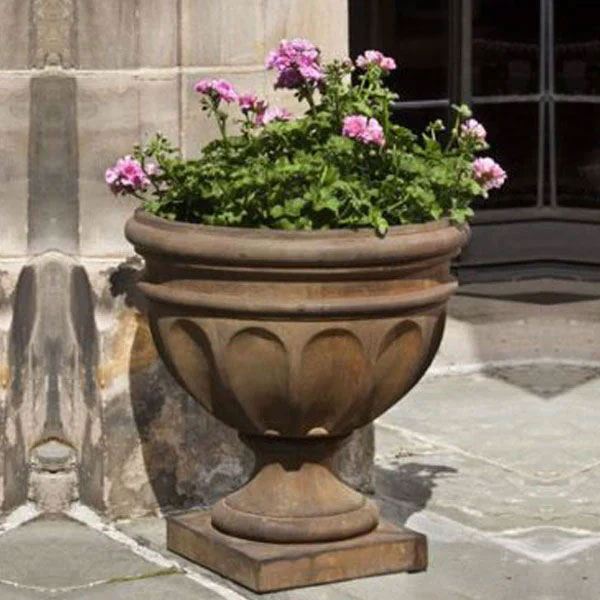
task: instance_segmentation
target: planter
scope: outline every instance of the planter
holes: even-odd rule
[[[449,274],[449,263],[468,238],[468,230],[442,222],[392,228],[384,239],[377,238],[372,230],[356,231],[295,232],[210,227],[165,221],[138,210],[127,224],[126,235],[147,263],[140,287],[149,302],[150,325],[160,355],[181,385],[214,416],[235,429],[256,455],[255,475],[243,488],[220,501],[210,512],[195,512],[168,520],[168,547],[259,592],[397,570],[418,570],[426,565],[424,537],[380,522],[374,503],[339,481],[328,468],[333,454],[355,429],[370,423],[400,399],[417,383],[431,362],[442,338],[446,301],[457,285]]]

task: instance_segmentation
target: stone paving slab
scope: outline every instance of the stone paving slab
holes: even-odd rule
[[[219,600],[223,598],[183,575],[175,575],[156,577],[135,581],[111,583],[89,589],[79,590],[56,596],[57,600],[164,600],[169,597],[175,600]]]
[[[436,379],[422,382],[400,402],[380,418],[380,423],[397,427],[425,437],[429,442],[452,451],[458,450],[549,484],[589,466],[593,460],[600,461],[596,447],[597,433],[600,428],[600,404],[592,400],[600,391],[600,379],[596,378],[571,388],[572,378],[570,368],[564,367],[565,384],[561,392],[549,399],[533,392],[530,385],[520,385],[523,375],[510,369],[504,370],[501,377],[495,373],[448,377],[440,381]],[[529,366],[530,379],[546,380],[545,368]],[[561,365],[554,365],[555,376],[554,388],[560,387],[556,380],[560,377]]]
[[[86,526],[67,518],[43,519],[39,518],[0,535],[0,599],[59,598],[82,598],[118,598],[121,589],[141,590],[153,585],[149,581],[156,581],[157,589],[167,589],[165,580],[171,578],[174,570],[149,562],[132,552],[129,548]],[[208,592],[203,596],[197,596],[204,589],[187,579],[185,585],[177,586],[182,588],[181,598],[191,597],[191,589],[196,587],[196,597],[215,598]],[[103,596],[103,590],[109,584],[111,591],[109,595]],[[186,588],[190,593],[185,596]]]
[[[39,591],[17,588],[11,585],[7,585],[0,583],[0,600],[46,600],[47,596],[42,595]]]
[[[539,421],[539,417],[546,405],[545,401],[531,393],[506,382],[479,374],[468,376],[456,376],[426,381],[417,386],[402,400],[380,418],[381,423],[398,427],[424,436],[434,444],[469,453],[511,467],[521,466],[529,459],[532,440],[529,429]],[[540,466],[535,463],[528,469],[534,473]]]
[[[517,476],[488,463],[459,454],[447,455],[442,453],[438,455],[417,456],[377,460],[376,468],[376,488],[378,493],[385,498],[399,499],[413,507],[413,513],[426,507],[468,526],[487,531],[500,531],[521,527],[543,526],[556,515],[530,493],[527,483]]]
[[[134,552],[131,547],[117,541],[81,523],[65,518],[38,518],[0,535],[0,600],[94,600],[99,599],[122,600],[160,600],[170,594],[178,600],[220,600],[222,596],[180,572],[176,565],[169,567],[146,560]]]
[[[597,441],[600,424],[600,406],[596,400],[600,391],[600,378],[573,372],[573,365],[553,365],[551,378],[546,365],[498,370],[489,375],[455,376],[424,382],[378,421],[376,433],[377,473],[379,493],[414,505],[428,508],[470,526],[489,531],[500,531],[513,528],[552,527],[585,531],[587,535],[597,535],[600,531],[600,456]]]
[[[508,529],[552,526],[600,533],[600,465],[592,468],[583,463],[580,468],[549,481],[526,476],[518,471],[491,463],[484,458],[451,451],[442,446],[437,446],[422,436],[413,436],[411,432],[399,432],[379,424],[376,432],[377,446],[386,451],[376,458],[375,477],[378,494],[400,500],[417,509],[427,507],[470,526],[489,531],[502,531]],[[553,452],[546,452],[541,457],[550,466],[554,457]]]
[[[11,581],[21,585],[36,586],[49,589],[90,584],[96,581],[127,576],[149,575],[165,569],[146,561],[132,553],[124,546],[83,525],[68,519],[37,519],[0,536],[0,580]]]

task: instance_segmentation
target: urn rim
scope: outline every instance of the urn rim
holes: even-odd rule
[[[419,224],[392,226],[385,237],[378,237],[372,228],[300,231],[212,226],[168,220],[151,214],[139,208],[127,222],[124,233],[139,254],[166,257],[184,262],[200,262],[204,264],[319,268],[385,265],[411,262],[434,257],[449,259],[456,255],[470,238],[469,225],[453,225],[446,219]]]

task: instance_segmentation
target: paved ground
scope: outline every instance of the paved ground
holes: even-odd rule
[[[506,365],[512,363],[550,361],[568,363],[600,363],[600,282],[586,282],[562,280],[528,280],[511,282],[463,285],[449,303],[449,315],[444,340],[429,373],[446,372],[451,368],[463,373],[482,364]]]
[[[533,366],[496,368],[477,374],[431,378],[423,382],[377,423],[377,493],[383,515],[427,534],[430,545],[430,567],[426,573],[391,575],[267,595],[274,600],[465,600],[530,600],[597,599],[600,586],[600,450],[597,441],[600,424],[600,370],[590,366],[544,364]],[[60,598],[65,600],[208,599],[242,600],[257,596],[165,551],[164,522],[155,518],[105,526],[82,506],[73,510],[72,519],[38,519],[13,527],[28,516],[25,509],[6,523],[0,537],[0,600]]]

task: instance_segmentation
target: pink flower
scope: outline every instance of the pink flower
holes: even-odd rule
[[[205,94],[209,94],[213,88],[212,84],[213,80],[206,79],[199,81],[195,84],[194,89],[197,93]]]
[[[224,101],[228,103],[235,102],[238,100],[238,95],[231,83],[222,79],[205,79],[196,83],[194,87],[195,91],[201,94],[211,96],[214,100]]]
[[[396,63],[394,59],[390,57],[383,57],[383,58],[379,64],[380,68],[385,72],[389,72],[396,69],[397,67]]]
[[[381,147],[385,145],[385,138],[382,126],[379,123],[375,118],[370,118],[367,130],[367,135],[365,139],[366,143],[372,143]]]
[[[487,135],[486,130],[483,125],[474,119],[469,119],[461,125],[461,134],[463,137],[472,139],[477,142],[484,143],[486,139]]]
[[[264,126],[271,122],[278,121],[282,122],[284,121],[288,121],[291,119],[292,115],[289,110],[276,107],[268,107],[264,112],[257,115],[256,124],[260,126]]]
[[[270,51],[265,62],[266,69],[278,71],[279,75],[274,88],[296,89],[305,85],[319,85],[324,78],[324,74],[319,63],[320,59],[320,50],[308,40],[300,39],[289,40],[283,39],[277,49]]]
[[[356,138],[364,132],[368,126],[368,121],[367,117],[358,115],[353,115],[345,118],[343,122],[343,126],[342,135],[351,138]]]
[[[255,94],[249,93],[241,94],[238,98],[238,103],[242,112],[245,114],[252,112],[259,114],[264,113],[266,109],[266,104],[264,100],[260,100]]]
[[[383,129],[377,120],[373,118],[367,119],[367,117],[360,115],[352,115],[344,118],[342,135],[346,137],[360,141],[366,144],[374,144],[380,146],[385,145],[385,139]]]
[[[125,194],[137,191],[145,191],[151,183],[148,175],[155,175],[158,171],[157,165],[148,165],[146,173],[140,163],[129,155],[123,158],[119,159],[113,167],[107,169],[105,175],[105,180],[111,191],[115,194]]]
[[[370,64],[378,66],[386,73],[396,69],[397,67],[395,60],[393,58],[384,56],[380,51],[372,50],[367,50],[364,54],[357,57],[356,62],[357,67],[366,70]]]
[[[473,174],[475,181],[481,185],[486,192],[493,188],[500,188],[505,182],[507,178],[506,172],[491,158],[486,157],[482,158],[477,158],[473,164]]]
[[[314,63],[313,64],[299,65],[298,67],[298,71],[305,81],[312,83],[318,83],[324,78],[324,74],[318,64]]]
[[[145,170],[146,174],[150,177],[152,177],[158,174],[159,172],[159,166],[153,163],[150,163],[145,165]]]
[[[108,168],[105,173],[105,181],[109,187],[112,187],[116,183],[119,178],[119,174],[116,168],[112,167],[113,168]]]
[[[285,39],[281,40],[278,48],[269,52],[265,63],[266,69],[274,69],[281,71],[290,67],[294,62],[305,65],[318,62],[320,54],[319,49],[311,42],[307,40],[297,38],[290,41]]]
[[[254,109],[254,107],[258,101],[258,97],[255,94],[249,93],[239,95],[238,99],[238,103],[242,112],[246,113]]]

